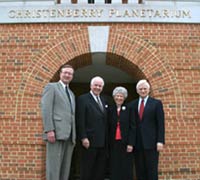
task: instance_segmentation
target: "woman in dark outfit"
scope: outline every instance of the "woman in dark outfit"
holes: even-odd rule
[[[126,104],[124,104],[124,102],[128,95],[127,90],[123,87],[116,87],[113,91],[113,96],[115,103],[109,110],[109,123],[110,157],[110,180],[133,180],[133,152],[135,141],[135,133],[136,135],[135,126],[135,122],[132,116],[132,114],[130,110]]]

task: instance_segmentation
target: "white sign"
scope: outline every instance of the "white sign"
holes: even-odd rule
[[[117,4],[107,5],[97,4],[94,5],[90,4],[81,5],[76,4],[62,5],[48,5],[20,6],[14,7],[8,6],[0,7],[1,14],[0,19],[0,23],[42,23],[73,22],[136,22],[146,22],[169,23],[200,23],[200,10],[199,12],[200,3],[191,3],[191,5],[187,3],[184,6],[184,3],[180,5],[155,5],[152,6],[143,4]]]

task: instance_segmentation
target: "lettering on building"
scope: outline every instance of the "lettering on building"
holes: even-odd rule
[[[10,9],[8,13],[8,17],[12,19],[38,19],[43,18],[41,19],[50,18],[65,18],[63,19],[72,18],[97,18],[95,19],[102,18],[127,18],[131,19],[138,18],[152,18],[169,19],[173,18],[178,19],[188,19],[192,18],[192,14],[190,10],[181,10],[159,9],[160,10],[152,9],[132,9],[123,9],[111,8],[106,10],[104,9],[99,8],[93,9],[85,9],[87,8],[81,9],[70,9],[66,8],[66,9],[53,8],[51,9],[26,9],[18,10]]]

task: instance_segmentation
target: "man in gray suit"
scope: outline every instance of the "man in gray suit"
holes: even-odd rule
[[[44,89],[41,102],[43,123],[44,129],[44,137],[47,142],[46,157],[46,180],[67,180],[69,177],[70,168],[72,155],[75,143],[75,133],[76,135],[75,128],[75,98],[73,92],[69,88],[69,84],[73,77],[74,70],[72,66],[68,65],[63,65],[60,70],[60,81],[53,83],[48,83]]]

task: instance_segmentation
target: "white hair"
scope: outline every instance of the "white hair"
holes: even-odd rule
[[[119,94],[117,93],[123,94],[124,98],[126,99],[128,95],[128,93],[127,89],[121,86],[117,87],[113,90],[113,94],[112,92],[113,97],[117,94]]]
[[[96,76],[92,78],[90,82],[90,85],[94,85],[93,84],[96,80],[101,81],[102,81],[104,87],[104,82],[103,78],[99,77],[101,76]]]
[[[143,79],[139,81],[138,82],[136,86],[137,91],[138,90],[140,85],[142,85],[142,84],[146,86],[147,86],[148,89],[150,89],[150,85],[147,80]]]

